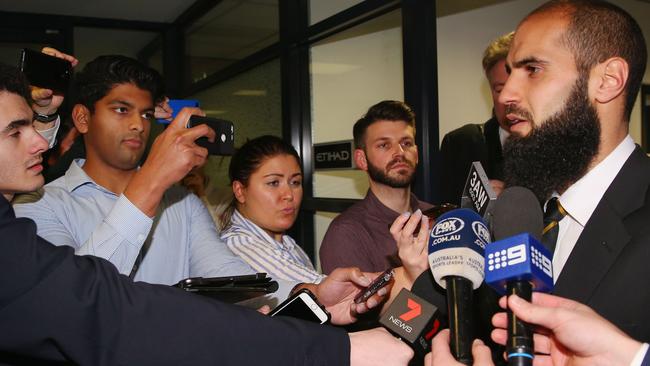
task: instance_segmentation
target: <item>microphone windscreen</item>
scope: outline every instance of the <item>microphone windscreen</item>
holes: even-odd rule
[[[491,227],[494,241],[499,240],[523,233],[530,233],[536,240],[541,240],[541,235],[543,228],[543,216],[540,204],[535,195],[529,189],[515,186],[505,189],[499,196],[491,213]]]
[[[436,283],[446,289],[445,277],[450,276],[461,277],[471,281],[474,289],[478,288],[484,279],[484,255],[485,247],[490,241],[489,232],[483,219],[475,212],[469,209],[460,208],[450,211],[440,216],[437,222],[432,229],[429,239],[428,257],[430,268]]]

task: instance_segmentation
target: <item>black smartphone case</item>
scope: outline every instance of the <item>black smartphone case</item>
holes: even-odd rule
[[[68,61],[36,51],[28,49],[22,49],[20,57],[19,68],[25,75],[29,81],[30,85],[53,90],[54,92],[63,94],[67,91],[71,76],[71,65]]]
[[[214,143],[210,143],[207,137],[202,137],[196,140],[197,145],[207,148],[210,155],[214,155],[229,156],[234,154],[234,124],[230,121],[222,119],[207,117],[196,116],[192,115],[187,124],[188,129],[201,124],[206,124],[215,131],[216,135]]]

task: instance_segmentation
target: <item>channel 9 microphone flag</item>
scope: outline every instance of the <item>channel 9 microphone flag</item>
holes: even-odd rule
[[[475,334],[472,316],[473,291],[479,287],[484,277],[484,250],[490,239],[489,232],[483,219],[474,211],[462,208],[450,211],[440,216],[430,235],[429,242],[428,259],[434,279],[440,286],[446,289],[450,332],[451,336],[450,346],[453,355],[458,361],[468,365],[472,363],[471,346]]]
[[[541,234],[543,223],[541,208],[535,196],[530,190],[520,187],[511,187],[502,192],[494,207],[492,225],[495,242],[487,246],[485,253],[486,283],[502,295],[515,294],[529,301],[532,297],[532,290],[544,292],[552,292],[553,284],[552,262],[550,253],[537,239]],[[508,365],[532,365],[534,354],[532,331],[528,325],[508,311],[508,339],[506,343],[506,352],[508,359]]]

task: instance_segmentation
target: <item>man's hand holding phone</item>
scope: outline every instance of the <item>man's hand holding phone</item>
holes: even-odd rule
[[[33,100],[32,109],[37,113],[44,115],[51,115],[57,112],[58,109],[64,101],[64,95],[59,92],[55,93],[53,90],[36,86],[31,86],[31,95]],[[50,47],[45,47],[40,51],[44,54],[68,61],[73,68],[78,64],[78,60],[73,56],[64,53]]]
[[[368,273],[362,272],[357,268],[338,268],[332,272],[329,276],[325,277],[321,283],[317,284],[303,284],[302,286],[309,289],[324,306],[331,315],[331,324],[342,325],[353,323],[356,319],[356,315],[364,313],[382,303],[390,290],[390,284],[382,288],[364,302],[358,304],[354,302],[354,298],[364,289],[370,285],[373,279],[377,277],[380,273]]]
[[[191,115],[205,116],[204,112],[197,108],[183,108],[169,125],[154,141],[146,161],[138,172],[132,178],[124,193],[130,201],[148,216],[153,217],[164,192],[172,185],[181,180],[193,168],[204,164],[208,156],[208,149],[198,146],[195,142],[198,138],[205,137],[213,143],[216,133],[207,125],[201,124],[191,128],[186,127]]]

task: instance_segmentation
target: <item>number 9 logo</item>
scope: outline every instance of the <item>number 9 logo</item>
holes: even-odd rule
[[[507,250],[508,265],[514,265],[525,262],[527,258],[526,249],[526,244],[521,244],[516,246],[512,247]]]

